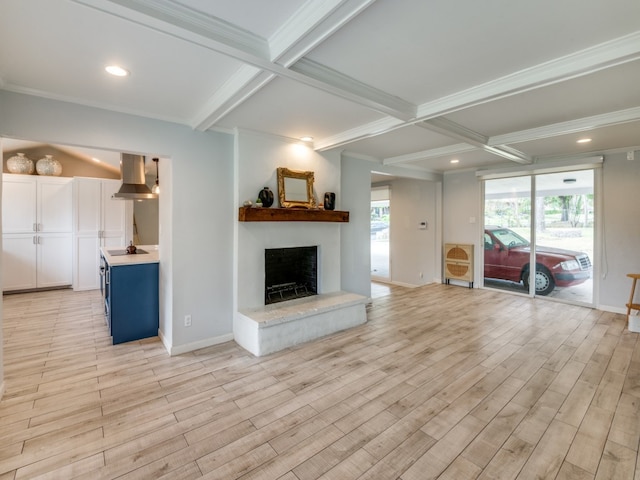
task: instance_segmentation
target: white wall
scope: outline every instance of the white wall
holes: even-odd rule
[[[464,171],[464,172],[445,174],[443,186],[443,233],[442,244],[449,243],[474,244],[474,281],[476,286],[480,286],[481,254],[479,250],[479,242],[483,227],[481,189],[481,183],[477,178],[474,171]]]
[[[599,307],[606,310],[622,312],[626,313],[625,305],[628,301],[632,280],[625,275],[629,273],[640,273],[640,152],[635,152],[635,161],[626,160],[626,152],[606,156],[603,165],[603,189],[601,201],[603,210],[599,218],[603,231],[603,251],[601,259],[600,284],[598,299]],[[636,295],[636,302],[640,302],[640,295]]]
[[[338,154],[318,154],[308,147],[282,139],[248,132],[237,132],[235,153],[237,173],[235,220],[237,240],[235,282],[237,309],[264,306],[264,249],[272,248],[318,245],[318,287],[319,293],[326,293],[340,290],[340,230],[344,224],[321,222],[237,222],[238,208],[247,200],[255,201],[261,189],[266,186],[275,194],[274,208],[278,206],[277,167],[284,167],[296,170],[314,172],[314,190],[317,201],[322,202],[325,191],[336,192],[336,209],[340,210],[340,158]]]
[[[194,131],[185,126],[30,96],[0,91],[0,136],[4,136],[51,143],[59,143],[138,153],[171,159],[159,165],[163,191],[159,202],[160,218],[160,272],[161,311],[160,327],[165,344],[173,354],[231,338],[232,320],[233,228],[234,214],[233,189],[233,137],[229,135]],[[186,314],[192,315],[192,327],[184,327],[183,320]]]
[[[429,181],[403,178],[392,180],[391,185],[391,225],[390,232],[391,238],[390,249],[392,283],[416,286],[431,283],[440,279],[440,271],[436,269],[437,260],[440,256],[440,246],[436,239],[436,233],[440,226],[438,221],[437,208],[439,204],[437,183]],[[427,222],[427,230],[419,229],[419,222]]]

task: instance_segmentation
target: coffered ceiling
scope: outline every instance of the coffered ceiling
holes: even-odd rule
[[[233,131],[238,128],[292,138],[312,136],[315,150],[339,149],[379,163],[438,172],[492,165],[543,162],[551,158],[640,148],[640,2],[634,0],[542,0],[531,2],[500,0],[213,0],[1,0],[0,5],[0,89],[46,97],[180,123],[197,130]],[[130,72],[128,77],[111,77],[103,71],[108,64],[119,64]],[[592,138],[590,143],[575,143],[582,137]]]

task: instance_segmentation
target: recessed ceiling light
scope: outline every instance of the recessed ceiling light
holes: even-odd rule
[[[112,75],[122,77],[127,76],[131,73],[129,71],[117,65],[110,65],[105,67],[105,69],[108,73]]]
[[[590,138],[583,138],[578,140],[577,139],[577,143],[588,143],[592,141],[592,139]]]
[[[313,141],[313,137],[309,136],[304,136],[300,138],[301,141],[306,142],[311,142]]]
[[[450,160],[451,165],[452,164],[456,164],[459,163],[459,160],[457,159],[454,159]]]

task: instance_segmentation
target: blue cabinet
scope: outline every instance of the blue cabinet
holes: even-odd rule
[[[105,312],[113,343],[115,344],[137,340],[158,335],[159,321],[159,302],[158,295],[159,263],[145,263],[141,264],[112,266],[106,263],[106,283],[104,292],[105,296]]]

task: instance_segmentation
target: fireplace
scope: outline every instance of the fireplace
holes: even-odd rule
[[[304,247],[265,249],[265,305],[310,296],[317,294],[317,269],[318,261],[317,246],[308,246]]]

